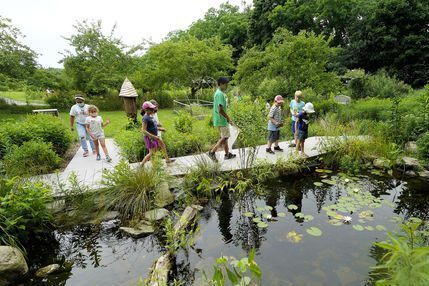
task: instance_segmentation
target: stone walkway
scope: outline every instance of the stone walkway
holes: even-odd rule
[[[101,161],[96,161],[96,157],[92,154],[88,157],[82,157],[83,150],[80,148],[64,171],[59,173],[33,177],[32,180],[40,180],[52,186],[55,196],[61,196],[61,185],[67,187],[69,184],[69,179],[74,173],[77,177],[79,182],[91,188],[99,188],[102,177],[103,171],[113,168],[121,159],[118,148],[113,139],[106,139],[106,144],[112,159],[110,163],[106,162],[103,155]],[[184,175],[201,161],[210,163],[212,162],[206,154],[200,154],[175,158],[175,162],[167,165],[167,170],[171,175],[178,176]],[[295,148],[288,147],[290,141],[285,142],[280,142],[279,146],[285,150],[274,154],[269,154],[265,152],[266,145],[261,145],[256,148],[255,158],[256,162],[262,160],[274,164],[277,160],[282,159],[286,160],[292,156],[296,156],[295,152]],[[237,155],[235,159],[223,160],[224,151],[216,153],[222,171],[227,171],[243,169],[249,165],[244,162],[251,151],[249,147],[241,150],[235,149],[231,151]],[[323,151],[321,147],[334,137],[311,137],[306,140],[305,149],[305,153],[310,157],[315,157],[321,155]],[[139,164],[135,163],[131,166],[137,168]],[[347,136],[340,139],[346,140]]]

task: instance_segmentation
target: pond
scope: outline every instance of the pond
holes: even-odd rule
[[[216,258],[223,255],[239,258],[247,255],[248,250],[255,247],[257,254],[255,259],[263,271],[263,285],[362,285],[368,276],[369,268],[375,264],[375,257],[379,254],[372,243],[386,238],[385,229],[392,230],[397,225],[398,217],[408,218],[412,216],[427,220],[429,215],[429,195],[423,182],[385,178],[374,175],[348,178],[340,174],[317,173],[298,180],[285,179],[272,181],[263,194],[247,193],[244,197],[236,198],[226,193],[204,207],[198,222],[199,230],[193,247],[187,251],[180,251],[175,261],[174,274],[176,279],[186,281],[185,285],[204,285],[201,271],[210,272]],[[109,221],[98,226],[90,225],[77,226],[72,230],[58,231],[47,241],[33,245],[30,257],[30,267],[32,271],[48,264],[66,261],[74,261],[71,272],[41,280],[33,277],[26,285],[137,285],[138,278],[146,278],[152,263],[163,253],[161,233],[136,240],[124,236],[119,232],[117,222]],[[350,224],[343,224],[339,214],[349,214],[352,220]],[[259,221],[267,223],[262,225],[258,226]]]

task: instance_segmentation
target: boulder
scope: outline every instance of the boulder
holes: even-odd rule
[[[51,274],[57,273],[61,271],[61,266],[58,264],[52,264],[47,266],[46,266],[37,270],[35,275],[40,278],[43,278]]]
[[[409,170],[405,172],[404,175],[408,177],[416,177],[418,176],[416,172],[412,170]]]
[[[148,235],[153,233],[155,231],[154,227],[150,224],[150,222],[145,221],[141,221],[137,226],[133,228],[131,227],[120,227],[120,230],[130,236],[134,238],[140,238]]]
[[[410,141],[405,144],[405,151],[411,153],[417,153],[418,151],[418,150],[416,142],[412,141]]]
[[[429,171],[427,170],[422,171],[418,172],[419,177],[420,177],[425,180],[429,180]]]
[[[22,253],[16,248],[8,246],[0,246],[0,285],[11,285],[16,281],[20,279],[28,273],[28,266],[24,257]]]
[[[384,158],[378,158],[373,161],[373,165],[375,168],[382,169],[389,169],[390,167],[390,161]]]
[[[161,184],[156,193],[155,200],[155,205],[158,207],[162,208],[173,203],[175,200],[175,195],[170,191],[168,183],[165,183]]]
[[[409,157],[405,156],[397,160],[396,164],[400,169],[404,171],[409,170],[419,171],[423,169],[420,163],[417,158]]]
[[[151,210],[144,213],[144,217],[146,220],[153,221],[157,221],[162,219],[166,217],[169,213],[169,211],[163,208],[159,208],[157,209]]]
[[[352,99],[351,98],[351,97],[344,95],[338,95],[334,97],[334,100],[336,103],[346,105],[350,103]]]

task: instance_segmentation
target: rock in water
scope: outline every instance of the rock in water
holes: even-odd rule
[[[162,208],[173,203],[175,200],[175,198],[174,194],[170,192],[168,183],[164,183],[162,184],[161,184],[156,193],[155,200],[155,205],[161,208]]]
[[[61,267],[59,264],[52,264],[45,267],[38,269],[36,273],[36,276],[40,278],[43,278],[51,274],[57,273],[60,271]]]
[[[28,273],[28,267],[24,257],[22,253],[16,248],[8,246],[0,246],[0,285],[10,285],[21,278]]]
[[[404,171],[409,170],[419,171],[423,169],[423,168],[418,160],[418,159],[411,157],[404,157],[402,158],[397,160],[397,166],[404,170]]]
[[[373,166],[379,169],[388,169],[390,168],[390,164],[389,160],[388,160],[384,158],[378,158],[373,161]]]
[[[162,219],[168,215],[169,213],[169,211],[163,208],[159,208],[157,209],[151,210],[144,213],[144,218],[150,221],[157,221]]]

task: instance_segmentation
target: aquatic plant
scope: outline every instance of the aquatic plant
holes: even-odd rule
[[[216,286],[220,286],[229,285],[228,281],[233,285],[259,285],[262,277],[262,272],[258,265],[254,259],[255,255],[255,251],[253,248],[249,253],[248,257],[245,257],[239,260],[237,260],[233,257],[222,256],[216,259],[216,263],[213,267],[214,271],[212,277],[208,278],[206,273],[203,271],[203,275],[205,282],[209,285]]]
[[[199,228],[195,225],[196,220],[187,228],[175,229],[173,220],[170,216],[164,220],[163,225],[165,244],[164,246],[171,255],[175,255],[180,249],[185,249],[185,250],[194,245],[195,235],[199,232]],[[176,218],[181,216],[176,214]]]
[[[427,242],[428,232],[420,229],[424,223],[420,219],[412,218],[407,222],[400,224],[400,232],[392,232],[388,233],[388,241],[376,242],[375,245],[386,252],[379,261],[377,266],[373,267],[370,275],[377,286],[389,285],[406,286],[422,286],[427,285],[429,278],[429,247]]]

